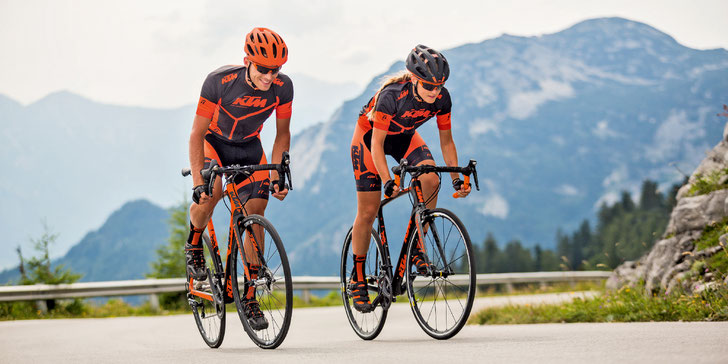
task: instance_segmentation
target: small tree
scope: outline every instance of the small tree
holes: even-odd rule
[[[43,220],[43,233],[40,238],[35,239],[31,238],[34,248],[40,254],[25,260],[20,247],[16,248],[20,261],[19,267],[21,275],[20,285],[29,285],[41,283],[46,284],[56,284],[73,283],[79,280],[82,275],[75,273],[61,265],[51,266],[49,247],[58,239],[58,234],[52,233],[46,222]],[[45,303],[47,310],[51,311],[56,307],[55,300],[46,300]]]

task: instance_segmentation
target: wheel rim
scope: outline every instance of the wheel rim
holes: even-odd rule
[[[430,335],[437,338],[447,338],[457,333],[465,323],[470,312],[475,288],[474,283],[475,273],[472,269],[472,254],[467,234],[453,218],[444,213],[435,211],[430,214],[427,221],[428,227],[424,238],[426,254],[431,265],[430,275],[418,275],[416,269],[411,263],[408,267],[408,290],[412,309],[421,327]],[[435,237],[439,237],[442,253],[438,248]],[[409,245],[414,246],[417,237],[413,237],[413,242]]]
[[[198,296],[189,295],[190,305],[194,306],[193,313],[196,323],[204,341],[211,347],[217,347],[221,344],[224,333],[225,325],[225,308],[224,304],[217,305],[213,302]],[[215,274],[220,275],[216,266],[216,260],[210,256],[210,251],[211,243],[206,233],[202,238],[204,243],[205,251],[205,263],[208,269],[210,275],[207,281],[197,284],[196,290],[213,296],[215,292],[210,282],[217,287],[217,293],[222,287],[218,278]]]
[[[348,285],[351,280],[353,269],[353,255],[351,239],[351,232],[349,232],[342,258],[341,276],[342,282],[342,298],[349,321],[352,327],[359,336],[365,339],[372,339],[381,331],[386,315],[386,311],[381,304],[377,304],[373,311],[366,313],[359,312],[354,308],[353,303]],[[376,240],[375,235],[371,235],[365,268],[369,290],[369,296],[371,303],[377,298],[380,291],[379,283],[385,275],[381,268],[381,260],[382,255]]]
[[[264,223],[256,219],[247,221],[243,236],[250,234],[257,226],[261,232],[255,234],[258,242],[264,241],[262,253],[265,264],[260,267],[258,277],[254,282],[255,290],[255,298],[259,304],[260,309],[268,323],[268,327],[260,330],[253,329],[248,322],[242,306],[249,282],[245,282],[245,272],[243,258],[238,248],[236,256],[236,276],[239,288],[236,292],[236,301],[240,318],[248,334],[255,343],[264,348],[273,348],[279,346],[287,333],[290,322],[292,306],[292,288],[288,263],[277,233]],[[246,259],[250,259],[251,255],[246,255]]]

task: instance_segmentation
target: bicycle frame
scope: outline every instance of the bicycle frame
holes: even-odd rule
[[[238,222],[245,218],[244,205],[241,201],[235,187],[235,183],[229,182],[226,186],[223,198],[228,197],[231,203],[231,209],[230,228],[228,236],[228,244],[226,258],[225,270],[223,271],[221,266],[218,266],[218,271],[224,273],[224,284],[225,288],[224,303],[226,304],[234,302],[232,282],[232,268],[233,260],[237,258],[232,254],[235,242],[239,241],[242,243],[239,249],[242,261],[246,262],[243,237],[238,235],[238,231],[236,228]],[[216,264],[221,264],[222,261],[212,219],[210,219],[207,225],[207,229],[211,240],[212,250],[211,254],[217,256],[212,258]],[[189,293],[210,301],[214,301],[214,299],[210,294],[194,289],[193,280],[190,276],[189,283]],[[265,264],[264,259],[260,250],[254,234],[248,234],[251,245],[257,254],[261,264]],[[243,264],[246,281],[250,278],[247,264]],[[216,277],[219,280],[223,278],[219,273]]]
[[[410,187],[401,191],[399,195],[389,198],[385,198],[380,204],[377,217],[378,223],[378,231],[383,248],[382,250],[384,255],[382,259],[387,276],[391,278],[392,286],[392,300],[405,292],[406,288],[403,284],[405,279],[405,275],[407,266],[407,253],[408,243],[415,233],[418,237],[418,244],[423,244],[425,231],[423,226],[422,215],[427,209],[423,195],[421,183],[415,175],[410,183]],[[407,229],[404,238],[403,244],[397,262],[396,270],[393,271],[393,267],[391,263],[391,258],[383,215],[383,207],[392,201],[408,194],[417,201],[413,205]],[[447,259],[434,226],[430,227],[437,244],[439,253],[445,263]],[[376,304],[381,300],[381,296],[377,296],[372,304]],[[425,257],[429,266],[429,258]],[[444,266],[448,266],[447,262]]]

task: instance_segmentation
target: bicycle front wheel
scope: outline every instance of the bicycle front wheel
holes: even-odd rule
[[[203,339],[208,346],[212,348],[218,348],[221,344],[223,340],[225,331],[226,315],[226,309],[223,296],[223,283],[224,275],[221,262],[219,256],[213,252],[211,241],[206,232],[200,237],[203,241],[203,246],[208,276],[208,280],[203,282],[191,281],[189,275],[187,278],[188,302],[192,310],[195,321],[199,331]]]
[[[387,284],[388,276],[383,268],[383,253],[379,238],[374,230],[372,231],[367,254],[367,258],[364,268],[371,302],[378,302],[373,311],[366,313],[357,311],[354,307],[351,292],[348,286],[354,269],[352,243],[352,229],[349,229],[344,242],[342,251],[340,272],[342,300],[347,317],[356,334],[364,340],[371,340],[377,337],[383,328],[387,315],[389,302],[383,302],[384,299],[391,300],[391,283]],[[389,296],[381,291],[389,289]]]
[[[437,339],[448,339],[458,333],[466,323],[473,305],[476,283],[476,273],[471,242],[465,227],[456,215],[449,210],[438,208],[426,212],[422,221],[424,232],[424,243],[420,244],[416,232],[409,241],[407,259],[407,286],[411,309],[420,327],[430,336]],[[418,272],[417,268],[413,263],[413,257],[419,253],[419,258],[424,257],[429,266],[427,273]]]
[[[247,334],[260,348],[273,349],[279,346],[285,338],[289,329],[291,319],[293,298],[291,274],[287,257],[283,244],[277,232],[269,221],[260,215],[250,215],[240,221],[236,229],[236,248],[232,279],[233,294],[238,313]],[[250,313],[250,303],[256,303],[260,312]],[[258,317],[262,312],[263,320]]]

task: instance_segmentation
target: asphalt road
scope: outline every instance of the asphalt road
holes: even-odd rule
[[[191,315],[94,319],[35,320],[0,322],[0,363],[72,362],[76,363],[201,362],[311,363],[331,362],[374,363],[395,362],[516,363],[550,362],[597,363],[629,362],[636,363],[728,363],[728,322],[716,323],[703,322],[511,325],[479,326],[468,325],[455,337],[444,342],[429,338],[417,325],[407,304],[394,304],[389,314],[385,328],[377,339],[367,342],[358,338],[350,328],[342,307],[296,309],[288,336],[282,346],[274,350],[263,350],[254,345],[244,332],[235,312],[229,313],[225,339],[220,349],[209,349],[200,338]],[[572,294],[485,298],[475,301],[478,308],[511,302],[518,303],[552,302],[572,298]]]

